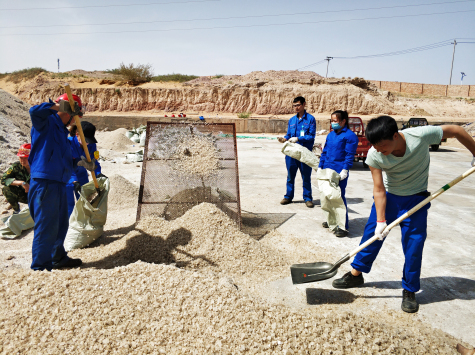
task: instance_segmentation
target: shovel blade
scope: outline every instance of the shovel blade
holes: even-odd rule
[[[314,263],[310,263],[298,264],[291,265],[291,275],[293,284],[299,284],[311,282],[319,281],[331,278],[335,276],[337,272],[337,267],[335,270],[331,271],[334,265],[330,263],[324,262],[318,262]]]

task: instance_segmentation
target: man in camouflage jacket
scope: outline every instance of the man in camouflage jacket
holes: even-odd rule
[[[17,157],[19,155],[19,161],[14,163],[3,175],[0,182],[3,185],[2,192],[6,199],[12,207],[15,213],[19,213],[20,209],[19,203],[28,203],[28,196],[30,177],[30,167],[28,162],[29,152],[30,154],[31,144],[25,144],[20,147]]]

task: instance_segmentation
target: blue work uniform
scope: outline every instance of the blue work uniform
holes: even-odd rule
[[[49,109],[55,104],[51,102],[33,106],[29,111],[32,123],[31,136],[31,151],[29,157],[29,161],[31,173],[30,187],[28,195],[28,203],[31,215],[35,223],[32,250],[32,260],[31,269],[36,270],[51,270],[54,264],[67,257],[63,244],[68,228],[66,185],[71,175],[73,163],[70,144],[67,138],[69,133],[55,110]]]
[[[429,203],[407,218],[400,223],[402,237],[401,239],[405,261],[403,269],[402,287],[411,292],[416,292],[420,290],[420,275],[421,269],[423,248],[427,235],[427,223],[428,209],[431,207]],[[386,209],[385,214],[388,225],[424,200],[424,199],[430,195],[426,192],[408,196],[399,196],[386,191]],[[351,265],[354,269],[368,274],[384,242],[385,238],[383,241],[377,240],[365,248],[356,255]],[[377,215],[375,205],[373,202],[370,216],[365,227],[364,234],[361,240],[360,245],[364,243],[369,239],[374,236],[377,223]]]
[[[71,177],[68,182],[66,186],[67,191],[68,213],[68,217],[70,216],[73,210],[75,205],[75,201],[79,199],[79,194],[74,190],[74,186],[73,182],[77,181],[81,186],[88,182],[88,171],[83,167],[76,164],[81,160],[81,156],[85,156],[84,151],[76,136],[72,137],[68,137],[71,147],[73,162],[73,169]],[[94,156],[94,152],[97,150],[95,142],[87,145],[91,158],[95,157]],[[101,173],[101,167],[99,163],[95,161],[96,168],[95,173],[97,175]]]
[[[285,155],[285,160],[288,174],[287,175],[286,193],[284,197],[287,199],[292,200],[294,196],[294,192],[295,178],[298,170],[300,170],[303,182],[303,197],[305,201],[313,201],[312,195],[311,178],[312,168],[309,166],[295,159]],[[288,140],[293,137],[298,137],[298,143],[311,151],[313,148],[316,131],[316,122],[314,117],[306,112],[305,112],[300,120],[296,115],[289,120],[287,133],[284,138]]]
[[[348,176],[345,180],[340,180],[341,198],[342,198],[346,208],[346,216],[345,229],[348,230],[348,207],[346,203],[346,196],[345,198],[346,188],[350,174],[349,172],[353,164],[355,158],[356,150],[358,147],[358,137],[352,130],[345,126],[338,133],[334,130],[329,133],[325,142],[318,167],[322,169],[330,169],[334,170],[339,174],[343,170],[348,170]]]

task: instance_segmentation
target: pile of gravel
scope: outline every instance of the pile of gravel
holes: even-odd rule
[[[30,105],[20,100],[14,96],[0,89],[0,174],[3,174],[13,162],[18,161],[17,153],[19,148],[22,144],[29,143],[30,139],[31,122],[29,112]]]
[[[115,174],[109,177],[110,185],[110,189],[108,197],[108,206],[109,210],[123,209],[130,208],[136,208],[138,203],[138,199],[139,187],[131,182],[127,179],[120,175]]]
[[[281,306],[270,306],[244,295],[225,279],[164,265],[157,265],[138,262],[130,265],[109,270],[76,270],[45,272],[35,272],[28,270],[17,270],[13,272],[0,272],[0,296],[3,300],[0,310],[0,352],[11,354],[237,354],[371,354],[455,354],[456,340],[440,331],[434,330],[410,319],[404,322],[392,323],[376,313],[363,318],[351,313],[320,312],[318,308],[294,310]]]
[[[173,169],[182,174],[196,176],[203,178],[205,178],[217,172],[220,166],[219,161],[219,154],[212,137],[204,135],[188,135],[180,142],[177,148],[175,156],[172,158],[176,159]]]
[[[99,149],[104,149],[122,152],[130,151],[134,149],[133,145],[135,144],[138,150],[138,145],[125,136],[127,129],[125,128],[120,128],[110,132],[105,131],[96,133],[95,137],[98,142],[97,145]]]

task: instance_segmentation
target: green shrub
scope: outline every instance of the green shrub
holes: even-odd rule
[[[224,76],[224,74],[217,74],[210,79],[216,79],[220,78]]]
[[[153,70],[151,64],[139,64],[135,65],[132,63],[126,65],[122,62],[119,67],[108,72],[122,76],[125,80],[130,81],[134,83],[142,83],[151,81],[153,74]]]
[[[33,68],[29,68],[16,71],[9,73],[2,74],[3,77],[7,76],[7,81],[10,81],[14,83],[18,83],[22,81],[24,79],[32,79],[38,75],[43,72],[48,72],[44,69],[39,67],[35,67]]]
[[[178,74],[172,73],[174,74],[169,74],[156,76],[152,77],[152,81],[157,82],[180,82],[180,83],[189,81],[197,78],[200,76],[191,75],[187,75],[176,73]]]
[[[250,117],[252,113],[250,112],[241,112],[243,113],[239,113],[236,115],[240,118],[248,118]]]

